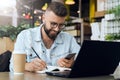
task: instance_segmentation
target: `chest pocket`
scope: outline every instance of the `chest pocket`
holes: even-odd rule
[[[53,57],[59,58],[63,58],[70,53],[66,52],[64,53],[58,54]]]
[[[33,59],[37,58],[37,55],[33,53],[30,53],[29,55],[30,63]]]

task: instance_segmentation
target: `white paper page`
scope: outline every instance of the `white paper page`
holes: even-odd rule
[[[47,69],[40,71],[36,71],[36,73],[43,73],[52,71],[56,69],[59,69],[59,71],[70,70],[71,70],[71,68],[67,68],[55,66],[47,66]]]

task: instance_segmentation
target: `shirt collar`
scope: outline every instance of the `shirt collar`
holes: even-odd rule
[[[42,41],[41,32],[41,30],[43,25],[42,23],[39,27],[39,29],[38,27],[35,33],[37,35],[35,37],[35,41]]]
[[[60,32],[57,37],[55,41],[55,43],[62,44],[63,42],[63,40],[62,33]]]

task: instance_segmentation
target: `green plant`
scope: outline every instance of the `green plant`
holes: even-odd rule
[[[109,41],[113,40],[117,40],[120,39],[120,34],[115,33],[111,34],[113,33],[109,34],[108,33],[105,37],[105,40],[111,40]]]
[[[106,11],[106,14],[109,14],[114,13],[114,9],[110,9]]]
[[[120,5],[116,6],[115,9],[114,7],[115,11],[114,13],[116,17],[120,16]]]
[[[115,14],[116,17],[120,16],[120,5],[117,6],[111,9],[108,9],[106,12],[106,14],[111,14],[111,13]]]
[[[22,24],[18,25],[17,27],[15,27],[11,25],[4,25],[0,26],[0,38],[7,37],[8,37],[12,40],[14,41],[19,33],[23,30],[29,28],[30,28],[29,24]]]

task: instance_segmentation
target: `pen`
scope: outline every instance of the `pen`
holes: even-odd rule
[[[31,47],[32,49],[39,59],[41,59],[37,53],[34,49],[35,48]]]
[[[39,59],[41,59],[37,53],[34,49],[35,48],[31,47],[32,49]],[[47,67],[46,68],[47,70]]]

